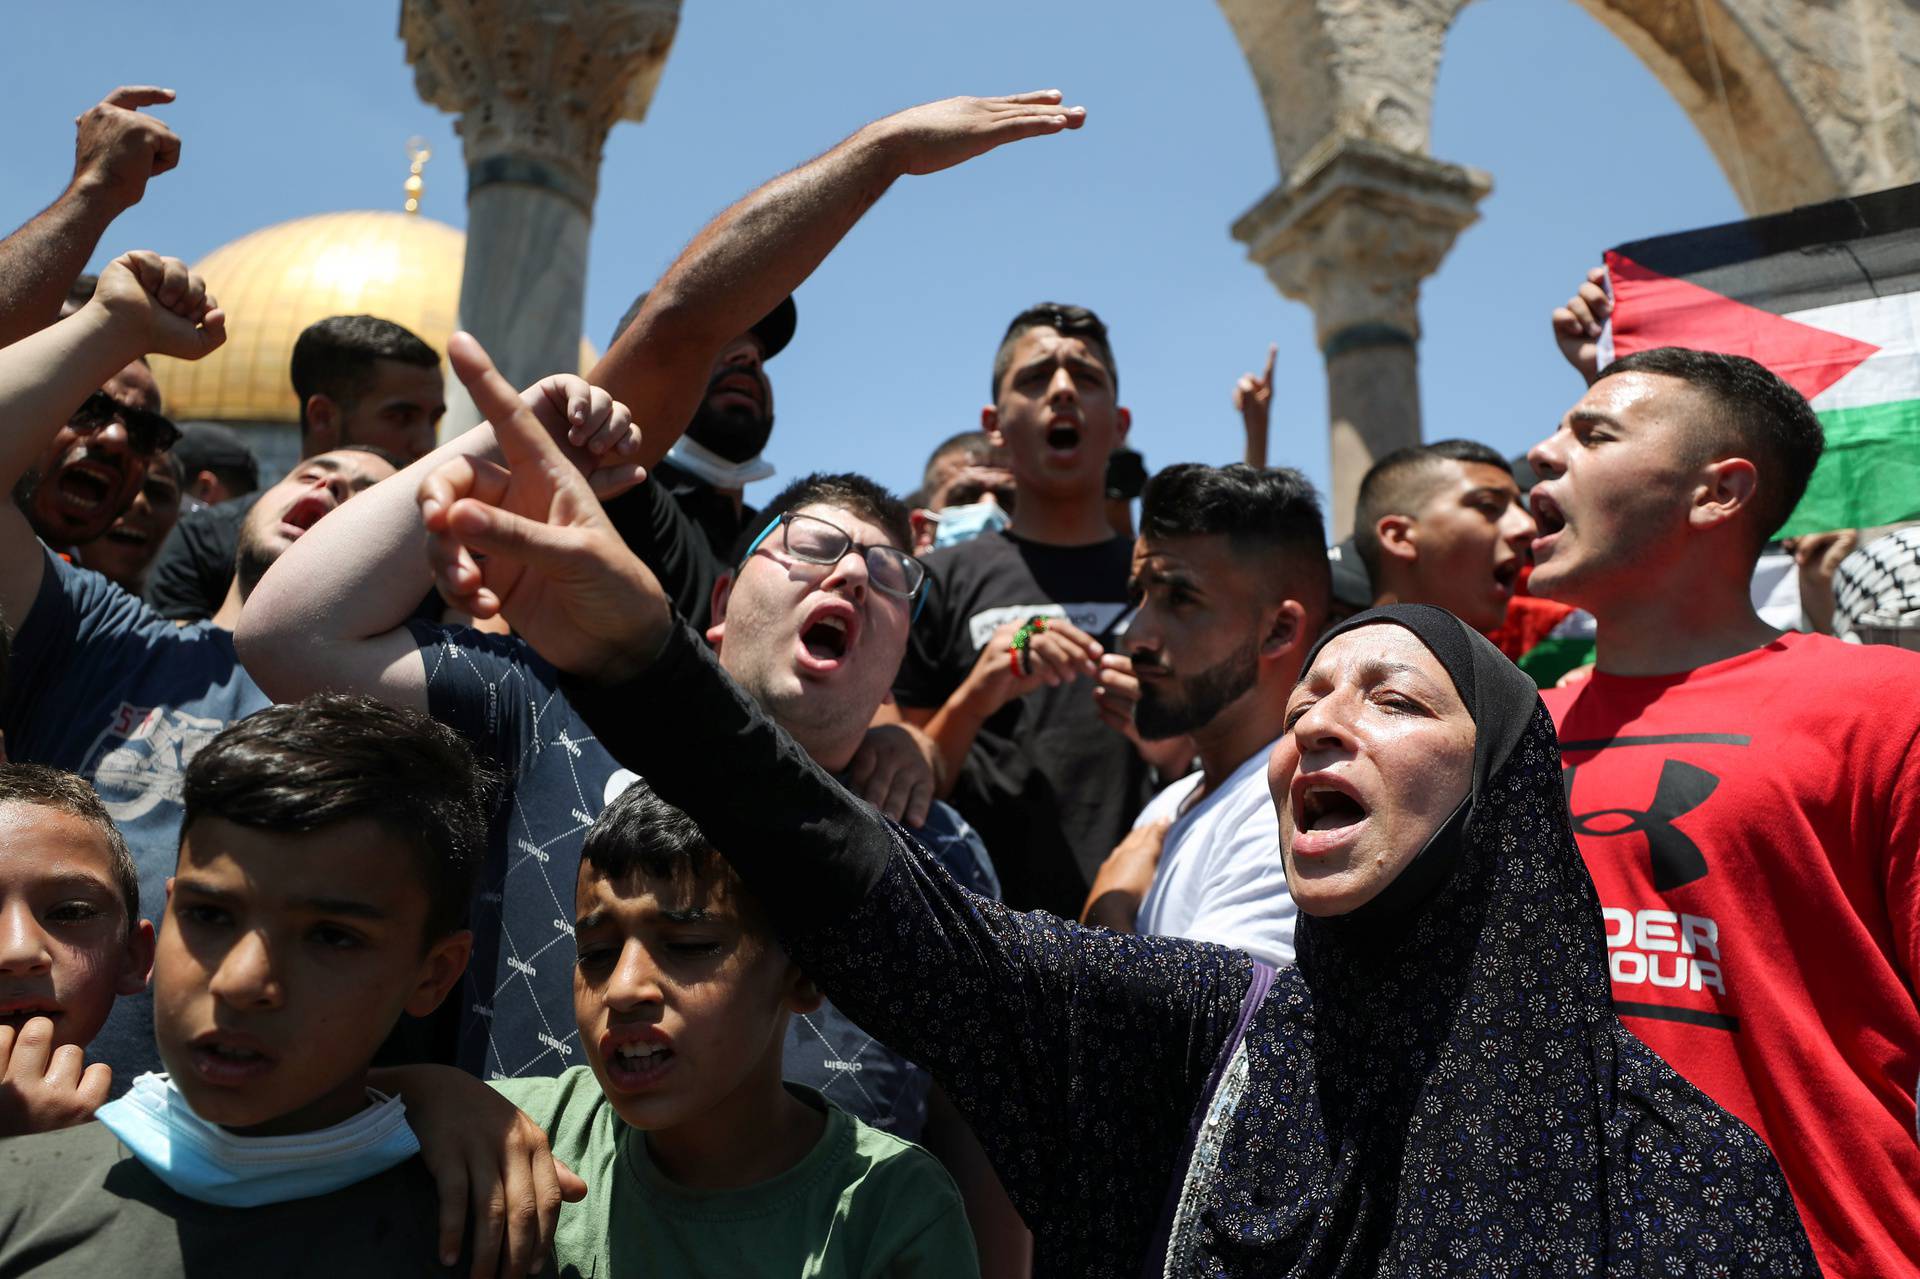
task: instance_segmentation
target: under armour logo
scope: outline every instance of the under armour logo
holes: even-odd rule
[[[1646,835],[1650,853],[1653,886],[1658,892],[1678,887],[1706,876],[1709,868],[1699,846],[1673,822],[1702,805],[1716,790],[1721,779],[1704,769],[1677,759],[1664,762],[1653,799],[1647,809],[1612,808],[1572,814],[1573,831],[1584,836],[1611,836],[1637,832]],[[1562,774],[1567,796],[1571,799],[1577,766],[1568,766]]]

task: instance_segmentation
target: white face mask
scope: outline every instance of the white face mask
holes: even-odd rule
[[[738,463],[732,462],[683,435],[668,452],[666,460],[718,489],[739,490],[748,483],[771,477],[776,468],[759,456]]]
[[[934,544],[936,548],[954,545],[1010,526],[1011,517],[994,501],[982,501],[976,503],[949,507],[938,513]]]
[[[137,1078],[125,1096],[100,1107],[95,1116],[161,1181],[187,1198],[229,1207],[251,1207],[326,1194],[372,1177],[407,1160],[419,1151],[418,1141],[406,1122],[402,1100],[367,1090],[371,1104],[347,1121],[318,1131],[275,1137],[240,1137],[197,1116],[166,1075],[148,1073]]]

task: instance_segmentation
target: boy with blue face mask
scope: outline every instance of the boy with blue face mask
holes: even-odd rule
[[[464,925],[473,876],[485,845],[484,776],[460,736],[424,715],[358,698],[322,694],[300,704],[271,707],[222,731],[188,765],[178,861],[162,918],[153,973],[156,1042],[168,1073],[141,1075],[127,1096],[99,1108],[95,1122],[0,1143],[0,1274],[421,1273],[436,1263],[435,1192],[399,1102],[368,1089],[371,1059],[402,1016],[430,1014],[464,969],[472,940]]]

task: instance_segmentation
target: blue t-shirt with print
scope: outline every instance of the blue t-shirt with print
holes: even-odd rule
[[[599,743],[561,693],[556,670],[518,639],[415,621],[408,624],[425,662],[430,713],[464,734],[478,752],[501,769],[506,780],[490,825],[488,854],[472,916],[474,951],[462,989],[459,1065],[491,1079],[554,1074],[584,1063],[572,1001],[574,893],[581,846],[592,821],[633,778]],[[865,1122],[911,1138],[924,1122],[927,1075],[868,1037],[827,1003],[817,1013],[792,1019],[786,1046],[786,1078],[810,1086]],[[926,828],[914,832],[964,886],[995,896],[999,885],[978,837],[954,811],[937,803]]]
[[[165,901],[164,884],[176,867],[184,769],[196,753],[223,728],[271,703],[237,662],[231,633],[202,622],[179,627],[105,578],[46,552],[46,569],[33,606],[17,629],[0,710],[8,758],[65,769],[90,779],[128,844],[139,874],[141,915],[157,922]],[[113,1067],[116,1095],[139,1073],[161,1069],[153,1042],[150,995],[121,997],[88,1055]]]

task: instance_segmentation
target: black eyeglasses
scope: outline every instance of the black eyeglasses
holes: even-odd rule
[[[172,421],[160,413],[126,406],[103,391],[94,391],[69,418],[69,426],[76,431],[92,433],[117,420],[125,426],[131,447],[138,454],[149,456],[168,450],[180,439],[181,433]]]
[[[838,564],[849,552],[858,551],[866,564],[870,580],[877,590],[904,599],[914,599],[926,581],[926,567],[910,554],[891,546],[868,546],[855,542],[848,533],[824,519],[788,511],[772,521],[748,547],[742,561],[752,556],[777,529],[781,531],[781,548],[789,557],[807,563],[826,566]]]

